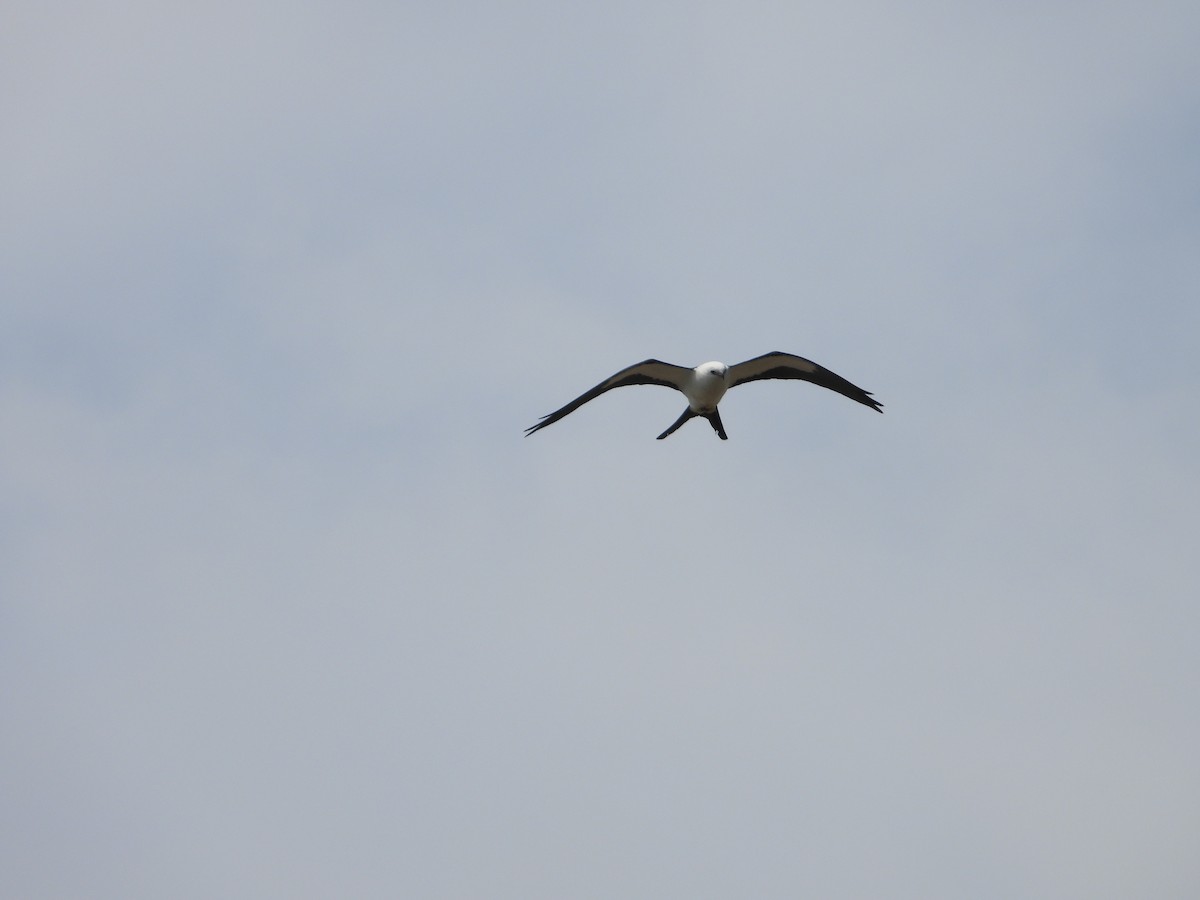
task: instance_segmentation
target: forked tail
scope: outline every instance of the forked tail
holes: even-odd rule
[[[707,419],[721,440],[728,440],[717,409],[708,414],[701,414],[694,411],[689,406],[677,420],[668,429],[658,436],[657,440],[662,440],[672,434],[691,418],[702,415]]]

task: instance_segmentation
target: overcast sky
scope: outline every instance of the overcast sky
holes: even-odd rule
[[[1200,9],[1193,0],[1092,3],[197,3],[17,3],[0,12],[0,888],[10,898],[1062,898],[1195,897],[1200,889],[1200,581],[1196,567],[1200,489]],[[521,430],[618,369],[642,359],[737,362],[776,348],[810,357],[876,394],[885,416],[803,382],[762,382],[732,391],[721,405],[727,443],[700,420],[656,443],[684,407],[679,394],[649,386],[613,392],[527,440]]]

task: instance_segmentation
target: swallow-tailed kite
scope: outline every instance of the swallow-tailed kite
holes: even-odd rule
[[[804,358],[783,352],[774,352],[731,366],[713,360],[691,369],[651,359],[630,366],[616,373],[558,410],[545,416],[536,424],[526,429],[526,436],[558,421],[591,400],[614,388],[633,385],[660,385],[677,389],[687,397],[688,406],[678,420],[657,438],[664,439],[693,417],[700,416],[706,418],[722,441],[727,439],[717,407],[725,392],[736,385],[763,379],[800,379],[831,389],[882,413],[881,404],[872,398],[871,394],[829,370]]]

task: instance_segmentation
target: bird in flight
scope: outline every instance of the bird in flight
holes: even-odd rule
[[[688,406],[677,420],[656,439],[663,440],[692,418],[699,416],[707,419],[721,440],[727,439],[717,407],[728,388],[753,381],[768,379],[795,379],[807,381],[832,390],[880,412],[882,404],[872,398],[871,394],[822,366],[801,357],[776,351],[730,366],[713,360],[691,369],[651,359],[630,366],[618,372],[556,411],[542,417],[538,423],[526,429],[526,437],[560,420],[583,405],[611,389],[633,385],[660,385],[680,390],[688,400]]]

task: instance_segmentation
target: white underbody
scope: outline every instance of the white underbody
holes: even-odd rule
[[[697,413],[708,415],[713,412],[722,398],[728,387],[729,371],[727,365],[712,360],[693,369],[690,379],[680,388],[688,400],[690,409]]]

